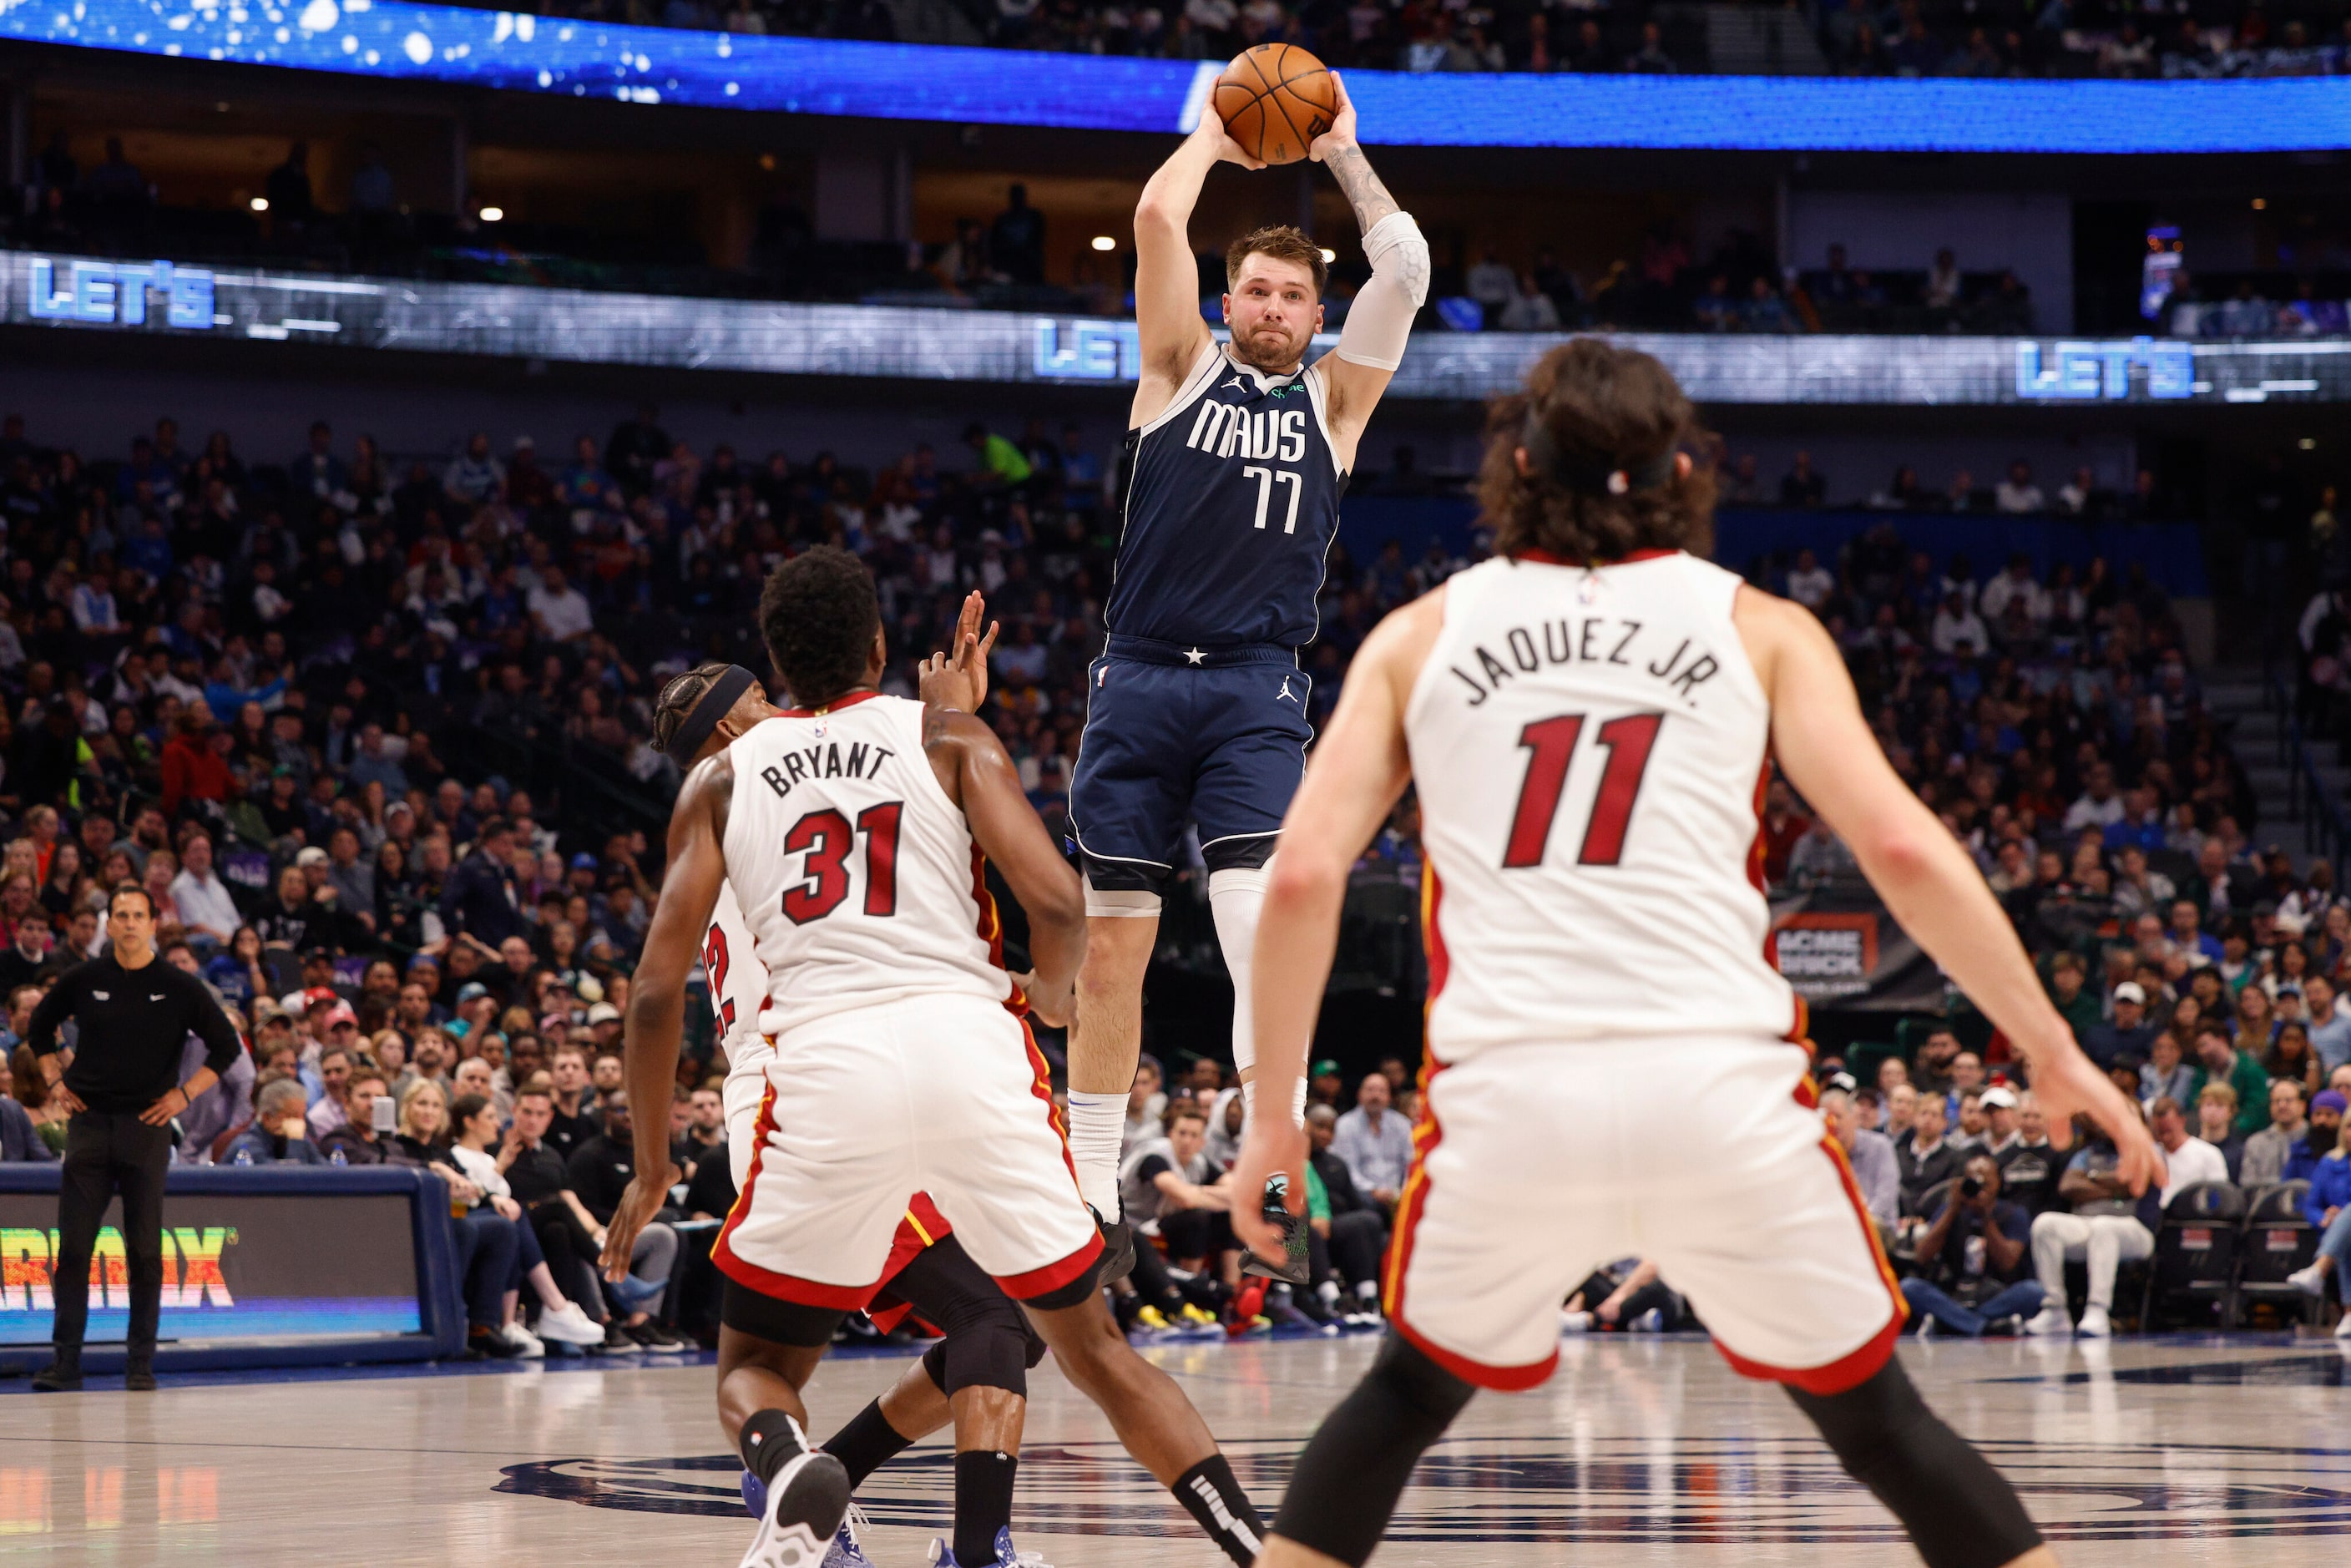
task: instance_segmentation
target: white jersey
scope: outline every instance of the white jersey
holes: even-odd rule
[[[768,1049],[758,1027],[758,1017],[768,996],[768,976],[756,951],[755,939],[730,880],[722,883],[704,945],[703,958],[719,1044],[730,1063],[730,1073],[744,1071],[747,1059],[766,1053]]]
[[[1495,558],[1447,580],[1441,629],[1404,715],[1426,855],[1424,904],[1429,967],[1428,1044],[1435,1060],[1455,1061],[1493,1044],[1701,1035],[1787,1038],[1798,1024],[1794,994],[1765,956],[1770,917],[1760,878],[1759,817],[1769,739],[1769,706],[1731,620],[1738,576],[1680,552],[1647,552],[1597,569]]]
[[[933,773],[923,745],[924,708],[912,699],[862,694],[820,714],[796,708],[756,725],[729,747],[735,782],[723,847],[725,866],[768,983],[756,1029],[770,1039],[831,1014],[921,995],[959,994],[1004,1002],[1013,989],[1000,961],[1000,931],[966,819]]]

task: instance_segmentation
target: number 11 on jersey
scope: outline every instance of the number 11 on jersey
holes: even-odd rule
[[[1530,722],[1523,727],[1518,744],[1530,754],[1502,862],[1506,870],[1541,866],[1586,715],[1572,714]],[[1620,863],[1630,821],[1664,713],[1642,713],[1616,717],[1600,725],[1595,738],[1609,753],[1577,860],[1582,866],[1612,866]]]

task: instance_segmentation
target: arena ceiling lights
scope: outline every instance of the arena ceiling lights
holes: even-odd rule
[[[1008,95],[1002,51],[749,36],[601,24],[391,0],[301,0],[282,5],[182,0],[0,0],[0,37],[56,45],[656,104],[904,120],[1167,132],[1189,130],[1221,63],[1051,55],[1050,98]],[[2351,79],[2339,77],[2172,81],[1883,80],[1708,76],[1426,75],[1356,71],[1348,78],[1371,140],[1393,144],[1782,151],[1885,151],[2156,154],[2314,151],[2351,147]]]

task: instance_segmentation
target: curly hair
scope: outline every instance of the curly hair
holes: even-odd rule
[[[759,625],[777,672],[799,706],[824,707],[855,686],[863,676],[868,654],[881,624],[878,599],[872,576],[859,558],[837,547],[822,545],[789,559],[771,573],[763,588],[759,604]]]
[[[1552,350],[1530,371],[1524,391],[1497,400],[1489,409],[1487,449],[1477,489],[1484,521],[1495,529],[1497,552],[1513,557],[1538,549],[1576,561],[1604,562],[1643,549],[1685,549],[1703,555],[1712,550],[1715,479],[1707,465],[1679,473],[1676,455],[1707,440],[1694,408],[1665,366],[1649,354],[1616,347],[1598,338],[1578,338]],[[1518,453],[1531,449],[1528,473],[1520,473]],[[1609,481],[1619,472],[1635,480],[1620,487]]]

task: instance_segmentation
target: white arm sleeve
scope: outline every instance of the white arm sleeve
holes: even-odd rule
[[[1427,244],[1409,213],[1396,212],[1382,219],[1363,235],[1364,248],[1374,272],[1352,302],[1336,351],[1339,359],[1374,369],[1393,371],[1401,362],[1415,316],[1425,300],[1431,274]]]

